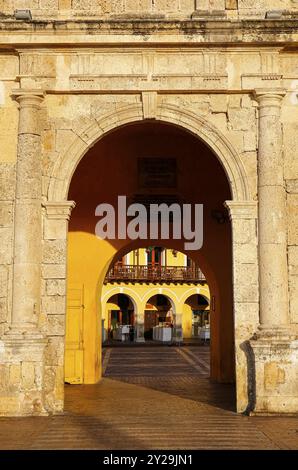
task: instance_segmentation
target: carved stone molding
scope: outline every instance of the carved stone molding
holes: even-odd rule
[[[69,220],[72,210],[75,206],[76,205],[74,201],[62,201],[60,202],[49,202],[43,203],[43,207],[45,208],[46,215],[48,219],[61,220]]]
[[[39,109],[40,105],[42,102],[45,96],[45,92],[43,90],[37,89],[16,89],[12,91],[11,97],[16,100],[19,104],[21,108],[27,107]]]
[[[257,202],[255,201],[225,201],[224,206],[228,209],[230,220],[237,219],[257,219]]]
[[[158,93],[149,91],[150,92],[142,92],[143,113],[144,119],[156,119],[157,109],[157,94]]]
[[[267,88],[269,89],[263,88],[259,88],[261,89],[255,89],[253,95],[254,93],[254,99],[258,102],[259,106],[259,110],[265,107],[275,107],[280,108],[281,106],[282,100],[283,98],[286,94],[286,90],[282,88]]]

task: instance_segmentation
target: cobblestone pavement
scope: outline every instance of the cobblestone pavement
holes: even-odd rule
[[[250,417],[238,415],[234,412],[234,390],[232,386],[213,384],[208,380],[209,358],[208,347],[175,347],[159,346],[155,347],[106,348],[103,355],[103,364],[105,376],[99,385],[66,386],[66,412],[61,416],[33,418],[0,418],[0,449],[105,449],[109,450],[124,449],[298,449],[298,417]]]

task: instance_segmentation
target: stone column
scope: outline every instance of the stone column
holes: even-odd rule
[[[48,411],[52,413],[58,413],[63,411],[64,403],[64,370],[65,356],[72,357],[75,355],[82,357],[83,353],[81,345],[79,350],[76,348],[79,346],[65,343],[66,305],[67,301],[66,278],[67,274],[66,270],[67,266],[67,246],[68,224],[72,210],[75,206],[74,201],[49,201],[43,203],[43,249],[42,272],[42,279],[44,287],[41,298],[42,318],[42,327],[48,338],[48,343],[45,350],[45,405]]]
[[[233,299],[234,321],[236,377],[236,397],[237,411],[241,413],[246,412],[250,406],[251,398],[251,384],[249,380],[251,366],[250,355],[248,348],[249,341],[257,329],[259,322],[259,304],[257,238],[257,201],[226,201],[224,205],[228,208],[232,229],[233,279]]]
[[[249,410],[251,414],[294,413],[298,411],[298,378],[297,374],[298,360],[298,343],[289,325],[288,302],[287,230],[286,207],[286,195],[283,174],[282,131],[280,119],[281,105],[285,92],[279,89],[273,90],[257,90],[254,95],[259,105],[259,136],[258,159],[258,253],[260,302],[259,307],[259,327],[258,331],[250,342],[251,354],[251,371],[250,375],[251,389],[251,405]]]
[[[278,90],[258,90],[254,93],[259,106],[259,133],[258,156],[258,244],[260,299],[260,329],[270,334],[277,330],[281,331],[287,327],[289,319],[288,314],[288,282],[287,259],[287,231],[286,208],[286,194],[283,175],[282,132],[280,118],[281,102],[286,92]]]
[[[19,105],[18,145],[16,171],[16,185],[14,223],[14,253],[13,276],[13,293],[11,322],[8,330],[3,337],[0,352],[0,365],[4,375],[2,382],[0,401],[0,414],[13,416],[20,415],[38,415],[47,414],[44,399],[44,353],[46,340],[38,329],[38,323],[40,315],[41,285],[41,249],[42,233],[41,210],[42,163],[41,154],[41,137],[39,111],[44,95],[41,90],[17,90],[13,95]]]
[[[13,280],[13,295],[11,325],[12,333],[34,333],[37,327],[40,311],[41,265],[41,244],[42,234],[41,211],[42,175],[41,144],[39,114],[40,106],[45,96],[40,90],[16,90],[14,96],[19,105],[18,153],[16,171],[16,187],[14,229],[14,257]]]
[[[182,318],[183,313],[174,313],[173,316],[173,331],[172,342],[175,343],[179,344],[183,342],[183,337]]]

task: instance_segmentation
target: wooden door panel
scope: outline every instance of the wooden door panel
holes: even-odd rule
[[[67,302],[66,329],[65,358],[65,382],[75,384],[83,383],[84,376],[83,371],[83,362],[84,352],[83,337],[84,297],[84,289],[83,285],[78,286],[70,285],[68,289]]]

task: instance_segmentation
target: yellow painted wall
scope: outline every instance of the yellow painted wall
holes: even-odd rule
[[[210,294],[207,284],[199,287],[193,284],[173,284],[162,285],[150,283],[108,284],[103,285],[104,276],[117,250],[116,248],[106,241],[98,240],[93,234],[72,230],[69,234],[68,253],[68,287],[70,292],[74,285],[79,286],[84,290],[83,319],[82,326],[83,330],[82,334],[83,338],[82,345],[83,359],[78,355],[78,361],[83,360],[83,375],[81,382],[88,384],[98,382],[101,377],[101,320],[104,319],[104,327],[108,328],[108,311],[118,307],[114,304],[108,303],[109,299],[117,293],[123,293],[129,295],[133,300],[138,312],[144,312],[146,304],[151,297],[157,294],[162,294],[171,299],[176,313],[183,313],[182,321],[185,339],[191,337],[191,312],[184,309],[184,302],[191,295],[201,293],[208,298]],[[68,345],[76,338],[81,334],[73,328],[66,328],[66,357]],[[68,359],[65,364],[66,369],[65,373],[66,377],[72,376],[68,369],[75,369]],[[72,315],[69,308],[67,315]],[[68,294],[68,304],[70,300],[70,294]],[[79,383],[77,379],[75,383]]]
[[[183,337],[184,339],[191,338],[192,336],[192,310],[190,306],[186,304],[184,304],[183,307],[182,325],[183,331]]]
[[[84,290],[83,323],[83,344],[84,366],[83,383],[94,383],[98,382],[101,376],[101,314],[100,291],[102,283],[106,270],[116,251],[109,243],[98,239],[92,234],[74,231],[69,233],[68,254],[68,287],[70,290],[72,285],[81,285]],[[68,333],[66,330],[66,349],[67,347],[67,342],[72,340],[68,337]],[[67,376],[67,369],[65,373]]]

